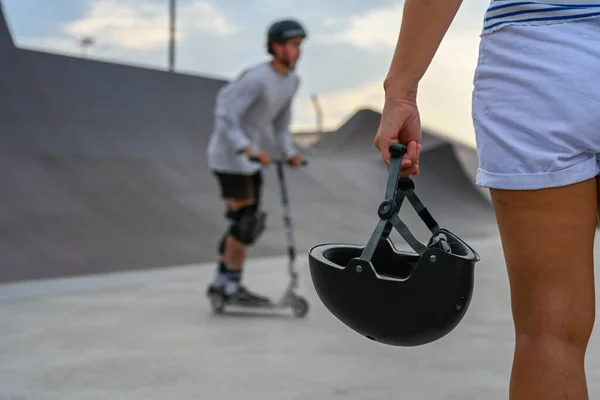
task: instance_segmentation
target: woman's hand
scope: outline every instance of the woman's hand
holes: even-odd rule
[[[389,148],[392,143],[399,143],[407,146],[407,151],[402,161],[400,176],[418,175],[419,171],[419,155],[421,147],[421,126],[418,109],[415,101],[410,99],[390,97],[386,97],[378,130],[374,140],[374,144],[381,153],[382,158],[389,170],[391,156]]]

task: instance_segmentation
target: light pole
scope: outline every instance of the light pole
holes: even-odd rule
[[[317,132],[319,135],[323,133],[323,115],[322,108],[319,101],[317,94],[312,94],[311,97],[312,102],[315,109],[316,117]]]
[[[173,72],[175,61],[175,31],[176,27],[175,23],[176,15],[176,0],[169,0],[169,13],[170,17],[169,19],[170,23],[169,32],[169,71]]]
[[[93,37],[89,36],[84,36],[86,37],[82,37],[79,41],[82,51],[84,59],[85,58],[87,58],[87,49],[91,46],[95,44],[95,41]]]

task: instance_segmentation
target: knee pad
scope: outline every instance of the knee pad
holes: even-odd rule
[[[233,222],[230,228],[230,234],[239,241],[244,244],[247,245],[253,244],[262,233],[266,225],[266,214],[262,211],[257,210],[255,206],[247,206],[237,211],[228,213]]]

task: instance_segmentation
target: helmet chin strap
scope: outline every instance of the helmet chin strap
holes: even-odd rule
[[[406,197],[433,235],[430,245],[439,243],[440,247],[445,251],[452,251],[445,236],[440,235],[440,227],[436,221],[414,192],[414,182],[408,177],[401,178],[400,175],[402,158],[407,150],[406,146],[394,142],[390,148],[391,157],[385,196],[385,200],[379,206],[378,213],[380,220],[372,234],[360,257],[362,261],[370,262],[380,240],[388,238],[392,228],[396,229],[409,246],[418,254],[422,256],[429,248],[416,239],[398,215],[404,200]]]

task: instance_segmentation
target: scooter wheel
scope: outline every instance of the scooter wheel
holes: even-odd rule
[[[225,306],[225,300],[222,296],[216,295],[214,295],[210,297],[211,305],[214,313],[218,314],[222,314],[224,310]]]
[[[302,297],[298,297],[293,301],[292,306],[292,311],[294,316],[298,318],[300,318],[305,317],[309,310],[309,305],[307,301],[303,298]]]

